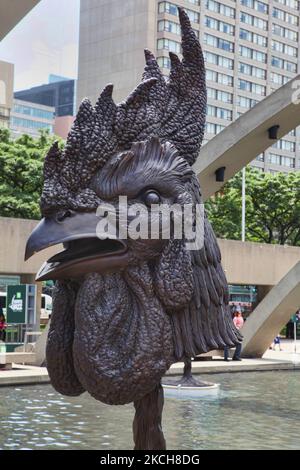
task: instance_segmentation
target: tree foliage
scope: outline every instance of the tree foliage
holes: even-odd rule
[[[56,137],[49,136],[48,132],[41,132],[40,137],[35,139],[24,134],[19,139],[13,140],[8,129],[0,127],[0,216],[21,218],[40,219],[39,200],[43,184],[42,171],[44,158],[50,146]]]
[[[246,173],[246,240],[251,241],[275,244],[287,244],[300,246],[300,170],[287,173],[264,173],[248,166]],[[242,176],[240,172],[226,184],[221,191],[207,201],[206,208],[215,231],[218,237],[240,240],[241,236],[242,185]]]
[[[254,168],[248,167],[246,173],[246,240],[258,242],[296,245],[300,246],[300,171],[273,174],[260,172]],[[43,183],[42,171],[45,155],[56,137],[51,136],[46,132],[41,132],[39,138],[34,139],[26,134],[15,140],[11,138],[9,130],[0,127],[0,216],[35,219],[40,219],[39,201]],[[209,218],[218,237],[237,240],[241,238],[242,176],[239,172],[215,195],[206,202],[206,208]]]

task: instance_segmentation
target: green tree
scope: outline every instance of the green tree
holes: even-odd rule
[[[23,135],[19,138],[15,140],[11,138],[9,130],[0,127],[0,216],[22,218],[40,219],[39,200],[43,184],[42,171],[45,156],[50,146],[55,139],[46,132],[41,132],[40,136],[35,139],[27,135]]]
[[[248,166],[246,174],[246,240],[266,243],[300,245],[300,171],[273,174],[260,172]],[[227,183],[221,191],[207,201],[206,206],[208,214],[217,235],[222,238],[241,239],[242,176],[240,172]]]

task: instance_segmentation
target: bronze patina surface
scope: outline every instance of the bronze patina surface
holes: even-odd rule
[[[82,102],[63,151],[55,143],[46,157],[44,168],[44,187],[41,199],[41,211],[44,218],[28,240],[26,257],[48,246],[63,242],[66,249],[48,260],[38,274],[38,280],[51,279],[57,280],[54,295],[52,316],[46,351],[48,371],[54,388],[62,394],[75,396],[87,391],[98,400],[111,405],[118,405],[133,402],[136,409],[133,429],[135,449],[164,449],[165,443],[161,428],[163,393],[160,381],[171,364],[211,350],[236,345],[241,339],[232,322],[228,304],[228,290],[217,242],[208,220],[204,220],[204,247],[191,251],[186,248],[186,240],[125,240],[121,238],[103,240],[97,239],[96,228],[99,218],[95,214],[97,207],[105,202],[116,206],[119,196],[127,196],[129,206],[137,202],[147,208],[154,202],[161,202],[167,205],[201,204],[201,194],[197,178],[191,167],[199,153],[204,131],[206,112],[205,70],[202,51],[185,12],[179,8],[182,37],[182,61],[170,52],[171,70],[169,79],[164,78],[153,55],[146,49],[146,65],[142,81],[125,101],[116,105],[112,98],[112,84],[105,87],[94,108],[88,99]]]

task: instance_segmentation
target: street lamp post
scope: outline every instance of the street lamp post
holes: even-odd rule
[[[242,171],[242,241],[245,242],[246,221],[246,168],[244,167]]]

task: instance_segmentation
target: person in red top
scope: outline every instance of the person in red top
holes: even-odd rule
[[[6,335],[6,328],[7,326],[5,317],[3,313],[0,313],[0,341],[4,341],[5,343]]]
[[[233,322],[236,328],[239,330],[243,327],[244,323],[244,319],[243,319],[241,311],[237,311],[233,319]],[[236,347],[235,352],[232,359],[234,361],[241,361],[241,356],[240,358],[242,347],[242,343],[239,343]],[[229,348],[227,347],[225,348],[224,349],[224,360],[228,362],[229,352]]]
[[[239,330],[243,327],[244,321],[243,317],[241,312],[236,312],[235,315],[234,319],[233,317],[233,322],[237,329]]]

